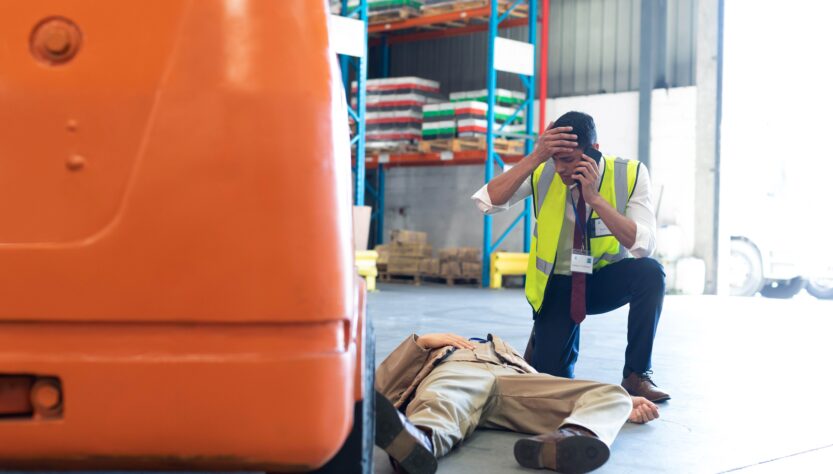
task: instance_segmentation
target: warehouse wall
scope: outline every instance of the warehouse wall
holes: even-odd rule
[[[548,90],[550,96],[558,97],[639,90],[640,22],[641,0],[551,0],[549,70]],[[395,76],[415,75],[439,81],[445,93],[486,87],[487,37],[486,32],[471,35],[392,45],[391,50],[390,75]],[[660,34],[655,45],[657,69],[654,82],[657,88],[678,87],[694,85],[696,14],[697,0],[656,0],[656,23],[664,26],[656,29]],[[507,73],[498,73],[499,86],[520,89],[521,83],[517,77]],[[499,31],[501,36],[527,41],[527,28],[514,28]],[[378,51],[371,51],[370,77],[379,77]]]
[[[482,166],[456,166],[452,167],[395,168],[388,171],[386,184],[385,227],[427,231],[431,242],[436,248],[452,246],[481,246],[483,221],[469,197],[483,184],[484,170]],[[660,225],[675,224],[681,226],[683,242],[666,242],[661,244],[678,246],[685,255],[693,251],[694,209],[694,189],[695,87],[654,90],[652,113],[652,175],[655,202],[661,199],[659,221]],[[635,91],[625,93],[551,99],[547,103],[547,119],[553,119],[562,113],[574,109],[586,111],[596,119],[600,143],[606,152],[629,158],[635,157],[637,149],[638,95]],[[495,217],[494,235],[499,235],[520,211],[520,207]],[[520,227],[508,237],[502,249],[518,251],[522,250],[522,233]]]

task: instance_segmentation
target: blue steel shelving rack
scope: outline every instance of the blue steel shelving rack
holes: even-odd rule
[[[363,206],[365,199],[365,164],[366,122],[366,86],[368,66],[367,36],[368,26],[368,0],[362,0],[354,7],[350,9],[348,0],[342,0],[340,15],[346,17],[354,17],[364,23],[364,53],[362,57],[352,57],[345,55],[339,55],[342,76],[349,115],[356,123],[356,132],[351,138],[351,144],[356,146],[356,160],[353,168],[354,186],[354,192],[353,203],[357,206]],[[357,85],[356,100],[356,108],[351,107],[350,66],[354,68]]]
[[[501,13],[498,0],[492,0],[487,7],[457,13],[471,19],[481,16],[488,19],[487,29],[476,26],[449,28],[447,36],[440,30],[393,37],[397,42],[410,41],[463,34],[473,31],[488,30],[487,87],[487,149],[484,154],[485,172],[485,182],[490,181],[494,175],[495,164],[506,169],[506,163],[494,150],[495,137],[525,138],[525,153],[529,154],[534,147],[533,116],[535,89],[538,67],[533,68],[533,75],[520,75],[526,94],[526,99],[514,112],[513,119],[524,109],[526,118],[526,129],[524,134],[502,132],[504,126],[513,120],[508,120],[495,131],[495,109],[497,82],[497,70],[495,66],[495,46],[498,28],[524,26],[528,27],[528,41],[533,47],[533,55],[537,59],[539,50],[537,24],[537,14],[538,0],[515,0]],[[497,239],[493,241],[493,216],[484,216],[483,230],[482,285],[488,288],[491,255],[517,226],[523,223],[524,235],[524,251],[529,252],[533,214],[531,198],[526,198],[522,211]],[[370,32],[384,33],[377,44],[381,47],[381,75],[386,78],[389,74],[390,43],[387,32],[415,27],[432,25],[432,18],[418,18],[412,20],[371,27]],[[376,200],[376,209],[373,216],[376,223],[376,242],[383,242],[385,178],[385,165],[377,162],[376,186],[368,185],[368,191]],[[510,18],[517,7],[524,4],[528,6],[526,21],[520,23],[518,18]],[[396,156],[390,156],[390,166],[407,166],[412,163],[406,158],[398,161]],[[450,21],[450,13],[436,16],[437,22]],[[425,160],[418,160],[423,165]]]
[[[533,105],[537,67],[533,67],[532,76],[520,75],[526,91],[526,100],[517,108],[512,117],[508,120],[495,132],[494,123],[495,92],[497,87],[497,71],[495,67],[495,42],[499,25],[508,18],[511,12],[522,0],[516,0],[509,9],[499,17],[497,1],[490,1],[490,7],[487,78],[488,104],[487,123],[487,147],[485,169],[485,182],[487,183],[493,178],[495,162],[504,170],[506,166],[494,149],[494,139],[496,135],[503,135],[502,130],[521,110],[525,109],[526,128],[525,141],[525,153],[530,154],[534,146],[533,125]],[[488,288],[490,277],[490,265],[491,255],[501,244],[513,229],[523,222],[523,250],[528,253],[530,249],[532,214],[532,199],[527,197],[524,202],[524,209],[498,238],[492,243],[493,227],[493,219],[491,215],[484,216],[483,232],[482,275],[482,285]],[[537,58],[538,49],[537,24],[537,0],[528,0],[528,42],[533,45],[533,58]]]

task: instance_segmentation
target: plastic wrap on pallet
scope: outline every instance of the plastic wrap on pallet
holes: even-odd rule
[[[397,77],[377,79],[371,79],[366,82],[366,89],[369,94],[376,94],[395,93],[399,90],[406,90],[410,91],[419,90],[426,92],[440,94],[440,88],[439,82],[413,76]],[[357,92],[357,81],[351,82],[351,91]]]
[[[405,8],[419,10],[422,5],[422,1],[410,0],[368,0],[368,9],[371,14],[376,14]]]
[[[456,133],[456,122],[452,119],[451,121],[437,122],[424,122],[422,125],[422,139],[454,138]]]
[[[519,105],[525,101],[527,95],[523,92],[497,88],[495,91],[495,100],[498,105],[515,106]],[[449,95],[449,99],[453,102],[464,101],[472,101],[487,102],[488,98],[488,90],[483,89],[479,90],[454,92]]]
[[[464,101],[455,102],[455,116],[458,120],[473,119],[486,119],[488,111],[488,105],[484,102],[469,100]],[[515,114],[517,108],[500,106],[495,105],[495,121],[502,124],[512,118],[512,124],[522,124],[524,120],[524,112],[522,111]]]
[[[441,102],[443,103],[427,104],[422,107],[422,116],[424,122],[432,122],[454,120],[455,116],[456,104],[451,102]]]
[[[484,119],[466,119],[457,121],[457,129],[459,137],[470,136],[477,136],[486,135],[488,128],[488,121]],[[501,131],[507,133],[524,133],[526,129],[524,125],[505,125]],[[493,129],[494,131],[498,131],[502,125],[495,122]]]

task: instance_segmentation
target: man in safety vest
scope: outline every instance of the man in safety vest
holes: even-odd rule
[[[593,117],[581,112],[569,112],[556,119],[540,137],[533,152],[510,169],[492,180],[472,197],[483,212],[488,214],[503,211],[532,195],[536,221],[532,239],[525,286],[526,297],[533,310],[534,327],[527,356],[538,371],[572,379],[579,349],[580,325],[587,314],[606,313],[630,302],[626,353],[622,385],[631,395],[644,397],[653,402],[662,402],[671,398],[651,380],[651,356],[665,291],[665,277],[662,265],[650,258],[655,246],[655,213],[651,198],[650,178],[646,167],[638,162],[600,154]]]

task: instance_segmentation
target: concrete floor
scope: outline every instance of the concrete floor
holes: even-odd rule
[[[833,301],[819,301],[803,293],[792,300],[675,296],[668,296],[653,352],[655,380],[675,398],[661,407],[661,418],[647,425],[626,424],[614,444],[610,461],[596,473],[698,473],[741,472],[745,474],[833,472],[833,407],[830,377],[833,360]],[[454,332],[467,336],[482,336],[489,331],[499,335],[521,351],[524,347],[531,327],[530,311],[521,290],[487,290],[438,286],[383,285],[369,297],[369,312],[376,327],[378,364],[409,333]],[[625,307],[607,315],[591,316],[583,323],[581,355],[576,370],[577,378],[619,383],[624,355],[627,311]],[[511,452],[518,434],[482,429],[439,462],[439,473],[486,473],[530,472],[517,465]],[[376,473],[392,473],[384,453],[376,448]]]
[[[661,407],[661,418],[647,425],[626,424],[614,444],[610,461],[596,473],[709,473],[738,472],[742,474],[833,473],[833,409],[830,365],[833,361],[833,301],[819,301],[803,293],[790,301],[763,299],[668,296],[654,351],[655,380],[675,398]],[[488,290],[439,286],[380,285],[381,290],[369,296],[369,311],[377,332],[377,364],[410,333],[453,332],[468,336],[482,336],[491,331],[522,351],[531,327],[530,313],[521,290]],[[626,308],[606,315],[591,316],[583,323],[581,356],[577,368],[577,377],[619,383],[625,344]],[[508,432],[481,430],[439,462],[440,474],[478,474],[531,472],[516,465],[511,448],[520,435]],[[376,473],[392,473],[383,451],[375,449]]]

